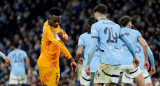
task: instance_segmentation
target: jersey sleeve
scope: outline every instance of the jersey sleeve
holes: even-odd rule
[[[23,51],[24,54],[23,55],[24,58],[27,58],[28,57],[26,52]]]
[[[96,28],[96,24],[93,24],[91,28],[91,37],[94,38],[98,38],[99,34],[98,33],[98,28]]]
[[[85,46],[84,40],[83,39],[81,34],[78,41],[78,46]]]
[[[123,29],[122,28],[121,29],[119,25],[120,30],[119,33],[119,37],[123,37],[121,36],[125,35],[125,33]]]
[[[68,40],[68,36],[64,30],[61,29],[63,28],[60,28],[62,32],[64,35],[63,41],[67,41]]]
[[[137,33],[136,32],[137,36],[137,40],[139,37],[142,37],[141,33],[137,30],[136,29]]]
[[[47,39],[49,39],[56,47],[60,49],[60,50],[64,55],[66,57],[69,59],[72,57],[68,50],[65,46],[63,42],[61,41],[59,37],[56,33],[56,32],[50,30],[52,29],[48,29],[47,32]]]
[[[2,59],[5,55],[0,51],[0,57],[2,57]]]

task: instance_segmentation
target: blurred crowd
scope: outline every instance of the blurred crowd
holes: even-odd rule
[[[13,48],[12,44],[18,41],[22,49],[26,51],[29,58],[30,58],[31,70],[27,75],[28,79],[27,85],[32,86],[40,86],[40,80],[38,74],[37,64],[37,60],[40,54],[41,37],[43,25],[46,20],[47,20],[49,12],[47,11],[52,7],[57,7],[61,8],[63,12],[61,24],[62,29],[65,30],[69,37],[69,40],[65,44],[76,61],[75,52],[76,52],[78,39],[80,34],[84,33],[87,29],[87,22],[88,18],[92,15],[92,10],[96,5],[101,3],[105,4],[108,8],[108,13],[107,18],[117,23],[118,23],[121,16],[127,15],[133,17],[133,23],[141,33],[151,48],[154,54],[156,70],[157,70],[156,74],[152,75],[152,80],[154,85],[158,83],[160,80],[160,25],[160,0],[0,0],[0,50],[7,55]],[[68,60],[61,54],[60,59],[61,78],[59,82],[59,86],[79,86],[78,74],[71,70]],[[10,70],[10,68],[5,65],[3,60],[1,58],[0,63],[0,85],[8,86],[8,81]]]

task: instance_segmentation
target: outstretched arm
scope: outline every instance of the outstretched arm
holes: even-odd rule
[[[5,55],[0,51],[0,57],[2,57],[2,59]]]
[[[0,57],[2,57],[6,62],[11,64],[13,62],[11,60],[0,51]]]

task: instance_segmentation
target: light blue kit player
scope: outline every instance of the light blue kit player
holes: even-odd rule
[[[122,59],[121,72],[123,72],[122,78],[122,82],[125,83],[132,83],[134,82],[127,80],[131,78],[133,79],[134,78],[137,83],[141,86],[145,86],[145,84],[144,79],[141,73],[141,71],[139,67],[134,67],[132,60],[133,60],[133,56],[132,55],[129,51],[125,44],[121,41],[119,43],[121,47],[120,52],[121,50],[122,57],[123,61]],[[146,61],[143,65],[144,67],[144,65],[148,67],[149,63],[148,62],[148,57],[147,46],[143,38],[139,32],[140,31],[131,29],[132,24],[132,20],[131,17],[127,16],[123,16],[120,20],[120,23],[122,27],[121,31],[123,31],[130,40],[134,48],[136,49],[137,43],[139,43],[144,47],[142,48],[146,51],[142,53],[145,54],[145,58],[147,59]]]
[[[137,46],[137,50],[136,53],[140,61],[140,69],[142,70],[142,74],[144,78],[146,86],[152,86],[152,83],[151,78],[147,70],[147,69],[144,68],[145,57],[143,52],[143,48],[138,42]],[[149,60],[151,64],[151,71],[153,75],[156,71],[154,63],[154,57],[152,52],[149,46],[148,47],[148,54]]]
[[[121,33],[121,29],[119,25],[110,20],[106,18],[107,14],[107,8],[105,5],[101,4],[98,5],[93,9],[94,15],[98,21],[99,22],[94,23],[91,28],[91,38],[90,45],[88,53],[88,60],[87,65],[85,70],[87,74],[90,74],[90,62],[92,62],[92,59],[96,49],[96,45],[98,44],[100,52],[100,59],[101,63],[99,65],[95,74],[94,81],[94,86],[102,86],[105,84],[113,85],[116,83],[118,83],[120,72],[120,67],[122,58],[121,55],[120,48],[118,44],[118,39],[120,35],[120,39],[122,39],[126,44],[133,55],[134,59],[134,61],[137,67],[139,65],[139,61],[138,58],[136,58],[133,46],[131,44],[128,39],[125,35],[126,34]]]
[[[91,75],[87,75],[85,71],[86,65],[87,65],[88,57],[88,49],[90,45],[90,41],[91,37],[90,29],[93,23],[97,22],[98,21],[94,18],[96,17],[90,17],[88,21],[88,25],[89,29],[88,27],[88,32],[83,33],[85,34],[80,35],[78,43],[78,47],[76,55],[77,55],[78,59],[83,56],[84,57],[83,62],[83,68],[81,76],[80,81],[81,86],[90,86],[91,81],[95,80],[94,79],[94,73],[95,73],[98,66],[100,62],[100,54],[98,46],[97,47],[97,48],[94,55],[90,65],[91,67]]]
[[[13,62],[11,60],[0,51],[0,57],[2,57],[5,61],[7,63],[11,64]]]
[[[27,79],[25,70],[26,66],[28,69],[30,65],[29,63],[29,59],[25,51],[21,50],[20,51],[20,47],[18,43],[14,43],[14,50],[11,51],[8,55],[8,56],[11,60],[12,61],[11,68],[10,76],[9,80],[9,84],[12,85],[25,85],[27,81]]]

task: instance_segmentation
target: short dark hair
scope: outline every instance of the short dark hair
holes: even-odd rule
[[[92,24],[93,24],[98,21],[97,20],[94,16],[92,16],[88,19],[88,23],[91,28]]]
[[[131,28],[132,29],[138,30],[137,29],[132,23]]]
[[[107,14],[107,9],[106,5],[102,4],[97,5],[94,9],[93,12],[93,13],[98,12],[102,14]]]
[[[122,17],[121,17],[120,21],[120,25],[124,27],[130,22],[132,22],[132,18],[129,16],[124,16]]]
[[[87,32],[90,33],[91,33],[91,26],[98,21],[94,16],[91,16],[88,20],[88,27]]]
[[[13,45],[16,49],[17,48],[19,47],[19,43],[15,42],[14,41]]]
[[[60,16],[62,13],[61,9],[57,8],[58,7],[53,7],[49,10],[50,14],[51,15]]]

